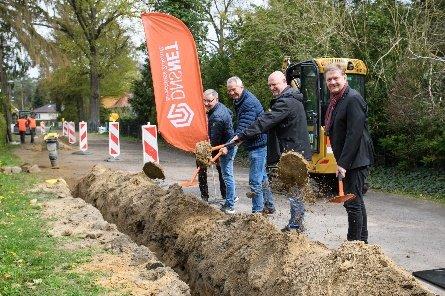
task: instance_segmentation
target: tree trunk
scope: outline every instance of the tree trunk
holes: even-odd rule
[[[79,123],[80,121],[84,121],[86,120],[85,115],[84,105],[83,96],[80,94],[76,96],[76,106]]]
[[[97,53],[92,51],[90,63],[90,87],[91,93],[90,106],[90,110],[89,129],[92,131],[97,131],[100,124],[99,112],[100,104],[100,96],[99,87],[100,79],[98,71]]]
[[[8,84],[7,79],[7,75],[4,67],[2,66],[5,64],[3,60],[4,54],[3,38],[0,35],[0,71],[1,91],[4,96],[1,101],[2,105],[2,110],[6,123],[6,130],[7,128],[6,137],[6,143],[12,142],[12,136],[10,127],[12,122],[12,116],[10,110],[10,93]]]

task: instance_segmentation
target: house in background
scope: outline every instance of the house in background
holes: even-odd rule
[[[51,104],[47,104],[41,107],[35,109],[30,112],[37,114],[36,115],[36,117],[35,117],[37,121],[49,121],[56,122],[59,115],[59,114],[56,109],[56,104],[52,103]]]
[[[102,106],[106,109],[111,113],[118,113],[120,118],[125,117],[127,117],[131,115],[133,111],[129,102],[129,100],[132,96],[132,94],[128,93],[118,98],[116,97],[102,97],[101,100]]]

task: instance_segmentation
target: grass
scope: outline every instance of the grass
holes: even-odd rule
[[[93,251],[78,251],[70,252],[57,248],[58,244],[67,243],[71,238],[53,238],[48,233],[48,226],[45,221],[40,215],[40,206],[30,204],[30,198],[37,198],[41,199],[46,197],[32,195],[21,191],[25,188],[31,188],[38,181],[29,174],[4,175],[0,173],[0,295],[76,295],[104,295],[106,290],[98,286],[93,282],[98,274],[79,274],[73,271],[76,266],[90,260]],[[0,148],[0,165],[13,165],[19,163],[18,159],[11,154],[8,149]]]
[[[438,202],[445,203],[445,172],[442,170],[419,168],[408,171],[393,167],[387,167],[377,166],[372,168],[370,175],[368,179],[372,189],[388,192],[413,196],[417,198],[433,200]]]

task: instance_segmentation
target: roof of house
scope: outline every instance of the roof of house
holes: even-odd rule
[[[113,97],[102,97],[101,100],[102,105],[107,109],[116,108],[121,108],[130,107],[129,98],[133,95],[131,94],[127,93],[125,94],[119,98]]]
[[[32,111],[32,112],[37,113],[57,113],[56,106],[57,105],[53,103],[51,104],[47,104],[43,106],[37,108],[33,110]]]

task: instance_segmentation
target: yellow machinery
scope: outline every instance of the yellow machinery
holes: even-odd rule
[[[326,66],[332,63],[339,63],[343,65],[346,73],[349,85],[360,93],[365,99],[365,77],[367,73],[367,68],[363,61],[357,59],[339,58],[319,58],[297,63],[290,63],[289,57],[285,57],[283,63],[283,70],[285,69],[287,83],[293,87],[298,87],[303,95],[304,99],[304,105],[306,113],[311,146],[313,153],[310,171],[311,174],[333,174],[336,170],[336,162],[328,138],[325,134],[324,125],[324,117],[329,101],[329,94],[325,83],[324,70]]]

